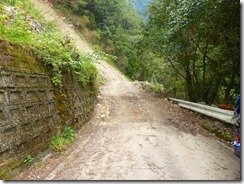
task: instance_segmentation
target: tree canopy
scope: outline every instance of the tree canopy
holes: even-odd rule
[[[176,80],[183,80],[185,84],[181,87],[188,92],[187,97],[192,101],[203,101],[209,104],[219,101],[227,103],[240,92],[240,5],[239,1],[220,0],[155,0],[150,4],[149,11],[149,21],[144,30],[144,37],[141,43],[147,47],[153,53],[162,58],[162,62],[169,63],[172,69],[177,76]]]
[[[49,0],[60,7],[65,7],[75,25],[87,39],[99,45],[108,53],[118,57],[116,64],[124,73],[134,80],[146,80],[153,83],[163,85],[164,92],[172,96],[196,102],[203,101],[208,104],[217,103],[233,104],[234,99],[240,91],[240,2],[235,0],[152,0],[154,1],[145,0]],[[140,14],[140,5],[144,12],[146,6],[143,5],[148,5],[147,10],[147,21],[143,20],[136,13],[134,6]]]

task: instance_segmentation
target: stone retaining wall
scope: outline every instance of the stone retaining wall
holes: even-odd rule
[[[94,101],[96,97],[96,93],[90,87],[82,88],[72,76],[66,74],[63,81],[62,94],[57,86],[55,88],[51,81],[51,74],[41,62],[36,60],[34,56],[28,51],[20,46],[14,45],[1,41],[0,46],[0,134],[0,179],[9,179],[13,177],[13,171],[22,165],[25,158],[29,155],[35,156],[40,152],[48,148],[53,136],[64,129],[64,127],[68,126],[74,129],[80,126],[89,119],[94,107]]]

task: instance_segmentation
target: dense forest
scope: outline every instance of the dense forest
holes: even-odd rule
[[[218,0],[207,1],[205,0],[168,0],[140,1],[131,1],[121,0],[117,1],[95,0],[55,0],[54,3],[60,7],[64,7],[75,15],[78,15],[75,19],[77,26],[87,38],[100,45],[105,52],[118,57],[116,64],[120,69],[133,80],[141,80],[148,81],[154,84],[163,86],[163,92],[175,97],[185,99],[196,102],[202,101],[208,104],[218,103],[233,104],[235,98],[240,91],[240,1]],[[133,8],[134,6],[138,12],[147,10],[147,21],[143,21]],[[84,30],[89,29],[89,34]],[[149,3],[148,7],[144,6]]]
[[[144,37],[139,43],[139,49],[143,45],[142,51],[151,53],[160,59],[160,63],[164,68],[161,74],[161,81],[169,92],[181,98],[186,98],[192,101],[203,101],[208,104],[217,103],[229,103],[233,104],[233,100],[240,91],[240,1],[218,0],[213,0],[209,1],[203,0],[182,0],[178,1],[166,0],[155,0],[150,4],[149,11],[149,21],[143,30]]]
[[[150,0],[66,0],[49,0],[54,6],[58,10],[66,16],[80,32],[83,37],[94,46],[95,50],[104,52],[116,57],[116,60],[108,60],[132,80],[148,81],[154,86],[155,91],[161,92],[167,95],[196,102],[204,102],[208,104],[218,104],[223,103],[233,105],[236,97],[240,91],[240,2],[235,0]]]

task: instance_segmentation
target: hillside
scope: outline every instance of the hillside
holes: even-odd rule
[[[0,179],[8,180],[13,178],[17,173],[21,171],[39,154],[49,148],[56,149],[51,143],[64,132],[71,134],[73,130],[77,129],[90,118],[94,109],[94,103],[98,90],[97,73],[97,69],[93,63],[92,58],[81,53],[75,48],[72,40],[66,35],[61,34],[55,25],[46,22],[28,1],[8,1],[0,3],[0,92],[0,175]],[[65,140],[65,143],[69,144],[73,140]]]
[[[195,102],[203,102],[209,105],[214,105],[218,106],[221,104],[233,106],[236,97],[240,92],[240,9],[239,1],[233,1],[229,4],[229,0],[217,1],[171,1],[167,0],[163,1],[157,0],[151,1],[147,13],[147,21],[143,22],[136,12],[142,10],[145,12],[146,5],[149,1],[140,0],[134,1],[123,0],[117,1],[98,0],[73,0],[75,1],[48,0],[59,13],[65,15],[67,20],[80,32],[80,35],[93,45],[96,51],[109,54],[111,57],[107,60],[132,80],[147,81],[151,84],[156,92],[162,92],[170,96]]]

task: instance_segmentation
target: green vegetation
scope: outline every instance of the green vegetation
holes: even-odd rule
[[[221,130],[219,128],[211,126],[210,125],[206,123],[207,124],[202,124],[201,127],[202,127],[208,131],[214,134],[218,137],[225,141],[230,142],[234,140],[235,140],[236,137],[232,131],[231,133],[227,131]]]
[[[11,178],[10,174],[8,169],[4,169],[0,170],[0,178],[3,179],[4,178],[6,180],[10,180]]]
[[[211,1],[199,0],[187,0],[189,1],[179,0],[175,1],[167,0],[164,1],[156,0],[149,5],[149,20],[143,31],[144,37],[140,42],[138,48],[142,50],[139,54],[141,58],[145,57],[144,61],[152,54],[151,60],[160,59],[157,63],[162,66],[163,70],[155,75],[161,78],[161,81],[169,94],[172,94],[180,98],[184,98],[196,102],[203,101],[208,104],[217,103],[229,103],[233,104],[235,98],[240,91],[240,1],[216,0]]]
[[[83,101],[87,104],[82,104],[82,108],[86,110],[86,117],[94,106],[94,101],[98,86],[98,80],[97,76],[98,72],[94,64],[93,58],[85,55],[78,52],[73,43],[67,36],[61,34],[54,24],[46,22],[37,11],[34,10],[28,0],[4,0],[0,2],[0,52],[1,57],[0,76],[2,71],[14,71],[25,74],[37,74],[50,75],[55,88],[52,98],[55,102],[55,107],[59,112],[60,117],[65,118],[60,121],[66,122],[65,120],[69,118],[72,122],[72,127],[76,124],[82,124],[70,113],[64,115],[64,111],[75,103],[70,99],[69,86],[69,78],[71,83],[79,83],[83,89],[78,88],[79,92],[88,94]],[[39,143],[33,140],[35,148],[29,153],[25,153],[25,151],[29,152],[31,150],[27,150],[16,153],[14,157],[10,156],[16,144],[7,145],[8,152],[4,153],[4,157],[6,157],[0,165],[5,168],[0,171],[0,178],[7,179],[11,179],[20,169],[30,167],[36,159],[37,152],[46,148],[48,139]],[[62,152],[67,144],[73,142],[74,138],[74,131],[69,128],[65,128],[64,133],[56,135],[50,145],[53,150]],[[31,137],[31,129],[24,139],[28,142],[23,142],[25,149],[25,144],[29,144],[32,142]],[[50,133],[58,131],[54,126]],[[35,167],[41,166],[41,162],[37,162]],[[30,103],[28,100],[23,105]],[[27,88],[24,84],[22,87]],[[54,110],[56,114],[56,109],[52,109]],[[82,118],[87,119],[88,117]],[[44,98],[39,100],[44,100]]]
[[[97,82],[97,70],[93,63],[91,58],[78,52],[73,43],[68,37],[59,33],[57,29],[54,25],[50,23],[46,23],[40,16],[31,6],[27,0],[20,1],[20,0],[11,1],[9,0],[5,0],[5,4],[1,4],[0,9],[0,26],[1,38],[10,42],[21,44],[30,49],[40,61],[44,62],[48,69],[50,69],[53,73],[52,83],[56,86],[62,87],[62,79],[63,73],[69,73],[77,76],[80,83],[83,87],[90,85],[96,88]]]
[[[29,164],[33,161],[33,157],[30,155],[29,155],[25,158],[24,162],[25,164]]]
[[[106,60],[133,80],[147,81],[155,86],[155,91],[161,91],[171,96],[196,102],[203,101],[208,104],[216,104],[223,103],[233,105],[235,98],[240,91],[240,1],[216,0],[211,1],[199,0],[191,0],[187,1],[181,0],[155,0],[150,2],[147,14],[147,21],[141,19],[133,8],[143,4],[148,4],[148,0],[143,1],[131,0],[49,0],[54,6],[58,10],[74,25],[84,38],[93,44],[96,49],[100,48],[112,58]],[[81,85],[94,84],[99,82],[96,78],[97,72],[90,59],[77,53],[69,39],[59,34],[51,24],[47,24],[41,21],[42,29],[33,32],[33,22],[26,25],[25,11],[31,12],[32,20],[37,20],[38,13],[32,10],[27,0],[4,0],[10,4],[20,7],[29,7],[14,16],[8,16],[4,13],[0,17],[0,31],[5,39],[16,42],[30,45],[38,58],[52,68],[55,74],[52,82],[58,86],[62,86],[62,76],[63,70],[70,71],[78,76]],[[2,6],[0,12],[7,11]]]
[[[99,76],[99,83],[100,85],[104,85],[106,82],[106,80],[101,76]]]
[[[91,42],[98,47],[97,45],[102,48],[104,52],[117,57],[118,58],[111,58],[110,63],[116,64],[120,71],[126,74],[126,70],[128,62],[130,58],[134,52],[134,48],[135,44],[139,41],[140,36],[139,32],[142,21],[138,16],[135,11],[131,2],[126,0],[114,0],[110,1],[104,0],[77,0],[73,1],[67,0],[48,0],[62,13],[66,16],[69,21],[73,23],[73,24],[87,40]]]
[[[63,138],[69,140],[69,141],[71,144],[74,140],[73,135],[74,137],[74,131],[69,127],[65,127],[63,135]]]
[[[42,165],[42,161],[40,160],[36,162],[34,166],[35,169],[40,168]]]
[[[133,80],[147,81],[153,84],[159,84],[163,86],[163,92],[175,97],[197,102],[203,101],[208,104],[219,103],[233,104],[235,96],[240,92],[240,6],[239,1],[217,0],[210,1],[200,0],[191,0],[187,1],[179,0],[175,1],[169,0],[161,1],[159,0],[151,1],[147,12],[148,20],[144,25],[133,9],[133,3],[137,6],[138,2],[121,0],[117,1],[93,0],[77,0],[73,1],[49,0],[59,9],[69,15],[69,18],[86,39],[94,44],[99,44],[104,51],[119,58],[115,61],[113,61],[120,70]],[[138,4],[148,4],[147,0]]]
[[[68,144],[72,143],[74,140],[74,131],[69,127],[65,127],[63,134],[58,134],[55,136],[54,137],[52,141],[51,140],[50,149],[51,147],[54,151],[58,152],[61,152],[65,150],[65,146]]]
[[[163,86],[161,84],[157,83],[142,82],[141,84],[144,90],[145,88],[146,90],[154,92],[159,93],[163,92]]]

